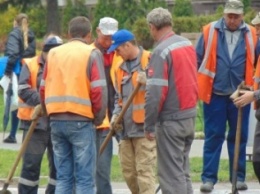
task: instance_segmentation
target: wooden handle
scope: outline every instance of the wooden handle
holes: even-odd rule
[[[236,184],[237,182],[237,176],[238,164],[239,156],[240,146],[241,134],[242,116],[242,111],[243,111],[242,107],[239,107],[238,110],[238,114],[237,125],[235,141],[234,156],[233,163],[232,180],[232,194],[236,194],[237,192]]]
[[[34,120],[33,120],[25,137],[23,141],[20,149],[17,156],[15,161],[7,178],[7,179],[6,183],[9,184],[13,176],[19,162],[26,149],[30,139],[31,139],[31,137],[37,124],[38,120],[38,119]]]
[[[141,86],[141,85],[139,82],[127,100],[126,104],[123,106],[122,110],[115,121],[115,125],[116,124],[120,123],[126,111],[132,102],[133,99],[137,93]],[[109,141],[112,137],[115,132],[114,129],[110,129],[109,133],[108,134],[102,144],[99,151],[99,155],[101,155],[103,152]]]

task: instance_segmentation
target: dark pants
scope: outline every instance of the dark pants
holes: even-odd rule
[[[48,185],[46,189],[46,194],[55,194],[56,174],[56,170],[54,164],[53,156],[53,152],[50,135],[50,131],[35,130],[28,144],[27,148],[23,157],[23,163],[22,168],[21,175],[19,180],[18,189],[19,194],[37,194],[38,192],[39,179],[40,175],[41,164],[44,153],[47,147],[47,154],[49,162],[49,181]],[[23,134],[23,140],[27,132],[26,129]]]
[[[238,110],[235,106],[232,100],[227,96],[222,96],[214,94],[213,93],[211,101],[208,105],[204,103],[204,109],[205,135],[205,139],[203,153],[203,163],[202,182],[211,182],[214,184],[217,182],[218,178],[217,176],[218,172],[220,157],[223,143],[226,137],[226,126],[228,122],[229,129],[227,135],[227,145],[229,157],[230,177],[230,182],[232,179],[232,174],[234,153],[236,132],[237,126],[238,114]],[[241,137],[239,155],[237,174],[237,180],[242,182],[245,180],[246,158],[246,147],[248,135],[248,127],[249,117],[250,105],[245,106],[243,109],[242,123],[241,130]]]
[[[16,137],[16,133],[18,128],[19,122],[19,118],[17,116],[18,109],[11,112],[11,128],[9,136],[13,138],[14,138]]]
[[[103,155],[99,155],[99,150],[104,140],[109,132],[109,130],[107,130],[97,129],[96,134],[96,142],[97,154],[96,179],[97,193],[95,194],[112,194],[112,190],[110,182],[111,163],[112,159],[113,144],[111,138],[110,140],[102,154]]]
[[[253,163],[254,171],[258,179],[258,180],[260,184],[260,122],[258,121],[257,121],[255,133],[254,139],[253,152]]]

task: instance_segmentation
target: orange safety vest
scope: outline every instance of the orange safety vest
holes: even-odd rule
[[[38,58],[40,57],[36,56],[32,58],[26,58],[25,60],[25,64],[27,65],[30,72],[30,82],[31,88],[37,90],[37,76],[39,69]],[[18,102],[19,102],[18,107],[18,113],[17,115],[19,119],[24,120],[31,120],[31,116],[33,112],[34,108],[34,106],[31,106],[27,104],[21,99],[19,97]]]
[[[110,70],[110,74],[113,85],[116,86],[114,85],[115,81],[115,71],[116,67],[115,67],[117,64],[117,60],[121,58],[123,60],[120,56],[115,53],[113,57],[113,59]],[[106,116],[101,125],[100,125],[95,128],[100,129],[109,129],[110,125],[110,123],[108,117],[108,113],[106,110]],[[97,48],[93,42],[92,44],[90,45],[94,47]]]
[[[139,89],[139,90],[133,99],[133,103],[132,101],[133,107],[132,118],[135,123],[144,123],[145,113],[144,107],[145,101],[145,90]],[[116,81],[118,90],[119,98],[119,102],[118,102],[122,107],[122,89],[121,85],[123,77],[126,75],[126,72],[124,71],[120,68],[118,68],[116,72]],[[141,67],[143,70],[147,67],[149,60],[150,56],[150,52],[145,50],[144,49],[141,58]],[[135,88],[137,85],[137,80],[136,82],[138,72],[137,71],[132,74],[132,83]]]
[[[47,61],[48,61],[47,72],[45,82],[45,102],[48,115],[55,113],[63,113],[68,112],[80,115],[89,118],[94,118],[94,115],[92,111],[90,96],[91,83],[87,75],[87,71],[90,55],[94,47],[90,46],[79,41],[72,41],[59,47],[50,50]]]
[[[217,22],[213,22],[203,27],[203,33],[205,45],[205,53],[204,58],[200,67],[198,71],[198,80],[199,94],[199,98],[206,103],[209,103],[211,98],[214,78],[215,77],[217,61],[217,40],[218,34],[217,29],[216,31],[214,27]],[[254,69],[255,53],[255,49],[257,42],[257,38],[255,28],[249,25],[247,25],[249,32],[247,32],[245,37],[246,43],[246,67],[245,84],[249,86],[253,86],[253,75]]]

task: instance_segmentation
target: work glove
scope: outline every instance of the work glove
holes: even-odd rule
[[[38,118],[43,116],[44,114],[41,104],[39,104],[36,106],[35,107],[32,114],[31,118],[32,120],[36,120]]]
[[[136,81],[141,84],[144,85],[145,85],[147,80],[146,75],[147,74],[143,71],[139,71],[141,72],[138,72],[137,76],[137,80]]]
[[[110,130],[112,130],[112,129],[117,133],[121,132],[123,129],[122,121],[121,121],[118,123],[117,124],[115,123],[118,118],[118,115],[116,114],[114,114],[111,119],[110,124]]]

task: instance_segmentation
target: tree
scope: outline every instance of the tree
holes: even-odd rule
[[[173,12],[174,16],[178,17],[183,16],[192,16],[193,14],[192,6],[191,1],[192,0],[175,0],[175,4],[173,10]]]
[[[251,0],[242,0],[242,1],[244,5],[244,11],[247,12],[249,8],[250,10],[251,6]]]
[[[51,32],[56,34],[59,35],[61,34],[60,23],[59,12],[58,8],[58,4],[57,0],[47,0],[47,29],[47,33],[51,33]]]

